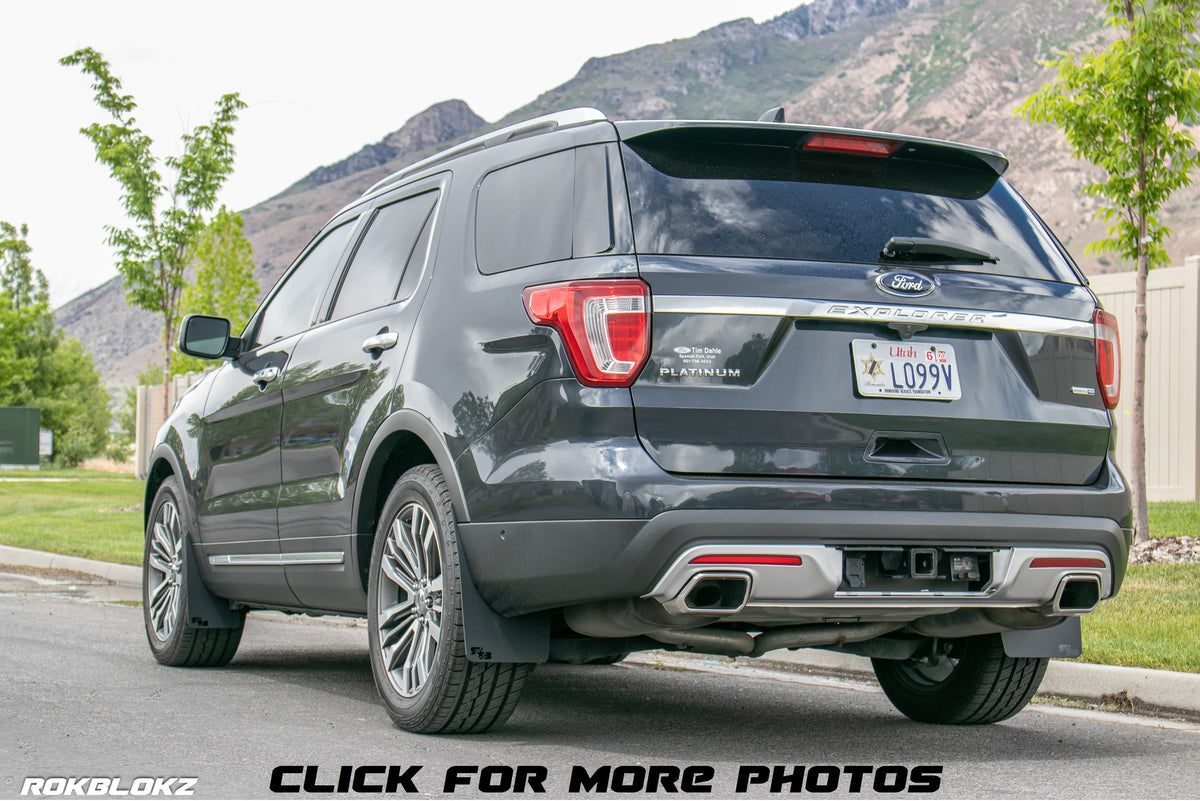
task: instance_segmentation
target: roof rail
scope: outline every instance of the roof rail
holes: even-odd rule
[[[365,197],[392,185],[413,174],[463,154],[495,146],[516,139],[548,132],[565,127],[609,120],[604,113],[594,108],[582,107],[557,112],[514,124],[469,140],[407,166],[376,183],[363,193]]]

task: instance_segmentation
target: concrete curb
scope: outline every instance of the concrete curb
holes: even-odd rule
[[[1136,711],[1145,707],[1200,713],[1200,674],[1082,663],[1052,659],[1038,694],[1096,701],[1120,698],[1120,705]],[[811,669],[873,680],[874,675],[868,658],[813,649],[805,649],[798,651],[781,650],[766,655],[762,660],[801,669]]]
[[[1141,706],[1200,713],[1200,674],[1090,664],[1052,660],[1040,689],[1040,694],[1098,701],[1119,697],[1136,712]],[[99,576],[120,584],[141,588],[141,568],[48,553],[39,551],[0,545],[0,563],[71,570]],[[812,670],[874,681],[869,658],[813,649],[802,649],[798,651],[779,650],[757,660],[744,660],[746,665],[769,666],[773,664],[788,669]]]
[[[0,545],[0,564],[10,564],[46,568],[65,569],[97,576],[120,584],[141,588],[142,568],[131,566],[80,558],[9,546]]]

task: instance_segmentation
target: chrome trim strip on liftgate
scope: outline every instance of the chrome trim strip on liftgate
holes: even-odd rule
[[[906,305],[821,301],[806,299],[755,297],[654,295],[652,299],[653,312],[665,313],[747,315],[912,324],[1026,332],[1092,339],[1096,336],[1093,322],[1045,316],[980,310],[910,306]]]
[[[310,552],[279,554],[226,554],[209,556],[210,565],[217,566],[284,566],[340,564],[344,564],[344,552],[340,551],[330,552]]]

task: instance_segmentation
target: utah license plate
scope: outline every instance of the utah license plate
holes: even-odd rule
[[[935,343],[899,343],[860,339],[854,339],[852,343],[853,366],[857,389],[862,396],[877,397],[952,400],[961,398],[961,387],[953,347],[947,344]]]

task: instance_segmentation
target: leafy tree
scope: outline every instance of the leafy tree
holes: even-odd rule
[[[114,120],[106,124],[94,123],[80,130],[95,146],[97,160],[106,166],[121,186],[124,209],[132,227],[107,226],[109,244],[117,249],[119,271],[123,276],[127,299],[133,305],[162,315],[164,324],[162,360],[164,385],[169,378],[171,356],[190,248],[205,225],[204,215],[215,207],[218,191],[233,169],[234,149],[231,139],[239,111],[247,107],[236,93],[223,95],[218,101],[212,122],[182,135],[182,156],[167,156],[162,162],[175,174],[170,185],[161,177],[151,138],[140,129],[134,115],[137,106],[132,96],[122,93],[122,85],[102,55],[88,46],[60,59],[63,66],[77,66],[93,79],[94,102]]]
[[[1149,268],[1170,264],[1164,245],[1171,230],[1157,220],[1158,211],[1175,191],[1192,183],[1192,170],[1200,163],[1193,138],[1183,125],[1194,122],[1200,109],[1200,56],[1196,36],[1200,0],[1107,0],[1108,24],[1119,31],[1119,38],[1103,51],[1077,55],[1065,54],[1050,63],[1058,75],[1016,110],[1033,123],[1052,122],[1063,131],[1075,156],[1100,167],[1104,179],[1083,188],[1084,194],[1102,200],[1101,217],[1110,224],[1107,238],[1089,245],[1089,252],[1111,252],[1136,262],[1136,281],[1132,417],[1132,487],[1137,541],[1145,541],[1149,531],[1146,493],[1144,392],[1147,336],[1146,287]]]
[[[21,405],[41,408],[41,425],[54,432],[56,449],[67,463],[74,463],[102,451],[107,443],[108,397],[92,360],[76,339],[66,337],[56,328],[50,307],[45,276],[31,263],[26,226],[17,227],[0,220],[0,405]]]
[[[229,319],[235,332],[240,331],[256,308],[259,285],[253,275],[252,247],[243,233],[243,221],[241,215],[222,206],[213,219],[200,234],[193,247],[194,280],[184,289],[180,305],[180,317],[193,313],[209,314]],[[173,374],[202,370],[210,363],[175,351],[170,359]]]

